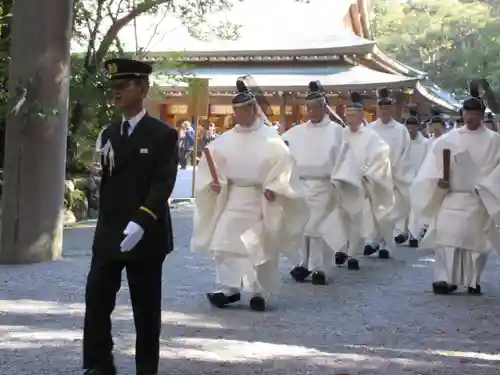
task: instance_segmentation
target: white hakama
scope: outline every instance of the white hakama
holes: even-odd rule
[[[389,216],[394,207],[394,191],[391,172],[390,153],[389,145],[372,128],[362,127],[356,132],[352,132],[349,128],[344,128],[344,138],[351,147],[356,164],[363,178],[364,195],[365,195],[363,211],[353,220],[348,220],[349,243],[346,254],[350,257],[354,257],[362,251],[365,239],[373,238],[380,232],[386,241],[391,242],[392,234]]]
[[[413,181],[414,175],[409,164],[409,155],[411,140],[408,131],[404,125],[392,119],[388,124],[384,124],[379,118],[375,121],[367,125],[378,133],[390,147],[391,172],[393,181],[395,201],[394,207],[391,214],[391,220],[378,230],[380,230],[379,237],[382,237],[381,247],[385,247],[389,250],[395,250],[395,245],[392,239],[396,221],[407,218],[410,212],[410,208],[409,187]],[[390,231],[391,240],[389,244],[384,239]]]
[[[432,143],[429,139],[425,137],[418,131],[417,137],[411,140],[409,154],[409,165],[415,178],[423,163]],[[411,237],[409,239],[419,239],[423,229],[429,222],[426,218],[417,216],[414,212],[410,212],[409,217],[399,220],[396,224],[396,233]],[[409,233],[409,227],[414,227],[419,228],[418,233]]]

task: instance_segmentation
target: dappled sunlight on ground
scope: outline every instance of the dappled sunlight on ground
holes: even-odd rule
[[[332,375],[343,372],[354,375],[500,375],[500,346],[497,335],[500,330],[500,289],[498,285],[500,269],[494,258],[489,262],[482,283],[485,295],[481,297],[470,297],[462,290],[455,296],[434,296],[431,289],[433,257],[431,252],[400,247],[388,261],[374,257],[360,258],[361,270],[356,272],[334,266],[331,271],[330,285],[318,288],[309,283],[295,284],[288,273],[292,265],[284,260],[281,265],[281,290],[268,298],[269,311],[259,314],[249,310],[247,293],[235,307],[222,310],[210,308],[204,295],[215,287],[212,260],[207,255],[190,253],[187,249],[192,227],[192,208],[180,205],[173,210],[176,250],[166,259],[164,272],[160,375]],[[82,226],[65,232],[65,259],[32,265],[0,266],[0,375],[76,375],[80,373],[85,284],[89,261],[92,227]],[[135,332],[129,294],[124,275],[122,288],[117,297],[117,306],[113,316],[116,362],[121,375],[134,375]]]

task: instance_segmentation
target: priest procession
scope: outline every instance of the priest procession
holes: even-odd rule
[[[265,100],[258,87],[248,84],[248,77],[241,77],[237,84],[239,93],[232,100],[237,126],[211,143],[204,151],[197,174],[196,187],[196,205],[191,251],[208,251],[214,259],[217,283],[221,289],[207,294],[210,304],[221,309],[240,301],[242,290],[250,294],[250,309],[257,311],[266,311],[266,295],[279,285],[278,265],[281,254],[295,265],[289,275],[297,283],[309,282],[318,287],[343,281],[335,278],[334,267],[346,267],[348,271],[362,272],[367,257],[398,258],[398,251],[412,251],[417,248],[433,249],[435,253],[433,292],[438,295],[451,294],[461,287],[471,296],[482,295],[481,275],[490,251],[499,250],[498,231],[500,204],[500,186],[494,182],[499,178],[500,141],[492,115],[486,115],[486,105],[480,94],[480,84],[476,81],[470,84],[470,96],[463,101],[460,117],[451,129],[440,112],[433,111],[427,124],[421,121],[417,106],[408,105],[408,116],[398,121],[393,116],[394,102],[388,89],[378,89],[377,120],[371,123],[365,122],[362,95],[352,91],[344,121],[333,111],[320,82],[311,81],[306,99],[308,121],[293,127],[280,135],[268,127],[262,104]],[[408,250],[396,249],[396,245],[408,244]]]
[[[500,103],[500,64],[490,57],[500,54],[500,0],[194,0],[62,0],[26,1],[0,0],[0,114],[0,336],[0,375],[412,375],[500,375],[500,354],[497,333],[500,328]]]

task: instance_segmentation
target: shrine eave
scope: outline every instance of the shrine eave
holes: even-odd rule
[[[437,86],[429,82],[421,81],[415,87],[416,91],[426,99],[432,103],[436,105],[447,112],[454,113],[454,114],[459,113],[461,106],[460,102],[458,101],[447,92],[441,89]]]
[[[157,52],[151,52],[147,54],[145,58],[153,60],[164,58],[170,58],[173,56],[181,60],[200,60],[214,58],[223,58],[240,57],[250,59],[266,56],[273,57],[302,56],[321,56],[344,55],[358,55],[363,56],[372,53],[375,47],[375,43],[371,41],[367,41],[356,44],[350,44],[330,46],[320,46],[316,47],[312,46],[308,48],[298,48],[252,49],[225,49],[201,50],[197,51],[193,50]]]
[[[169,78],[180,73],[187,77],[192,77],[209,79],[209,87],[211,92],[234,92],[236,80],[241,76],[250,75],[254,78],[261,89],[265,91],[306,92],[309,81],[319,80],[327,91],[334,92],[353,90],[373,90],[383,87],[394,89],[415,88],[420,79],[412,77],[406,77],[375,71],[362,66],[344,65],[336,65],[330,66],[326,65],[321,67],[286,67],[266,66],[225,68],[213,67],[197,67],[185,72],[174,71],[156,72],[153,79],[154,84],[158,86],[165,92],[181,92],[186,90],[187,86],[185,82],[173,81]]]

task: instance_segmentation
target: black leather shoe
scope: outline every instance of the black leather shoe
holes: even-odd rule
[[[223,308],[230,304],[234,303],[240,300],[241,299],[241,295],[242,294],[238,293],[228,296],[221,292],[218,292],[214,293],[207,293],[207,297],[211,305],[216,307],[219,308]]]
[[[359,270],[360,268],[359,263],[357,259],[352,258],[348,260],[347,265],[348,270]]]
[[[302,266],[297,266],[291,270],[290,274],[295,281],[298,282],[304,282],[311,273],[308,269]]]
[[[335,264],[338,266],[342,265],[346,262],[348,257],[346,253],[342,252],[337,252],[335,255]]]
[[[319,271],[317,271],[312,274],[312,284],[315,285],[326,285],[326,277],[324,273]]]
[[[250,306],[252,310],[261,312],[266,310],[266,306],[265,299],[261,296],[253,296],[250,300]]]

